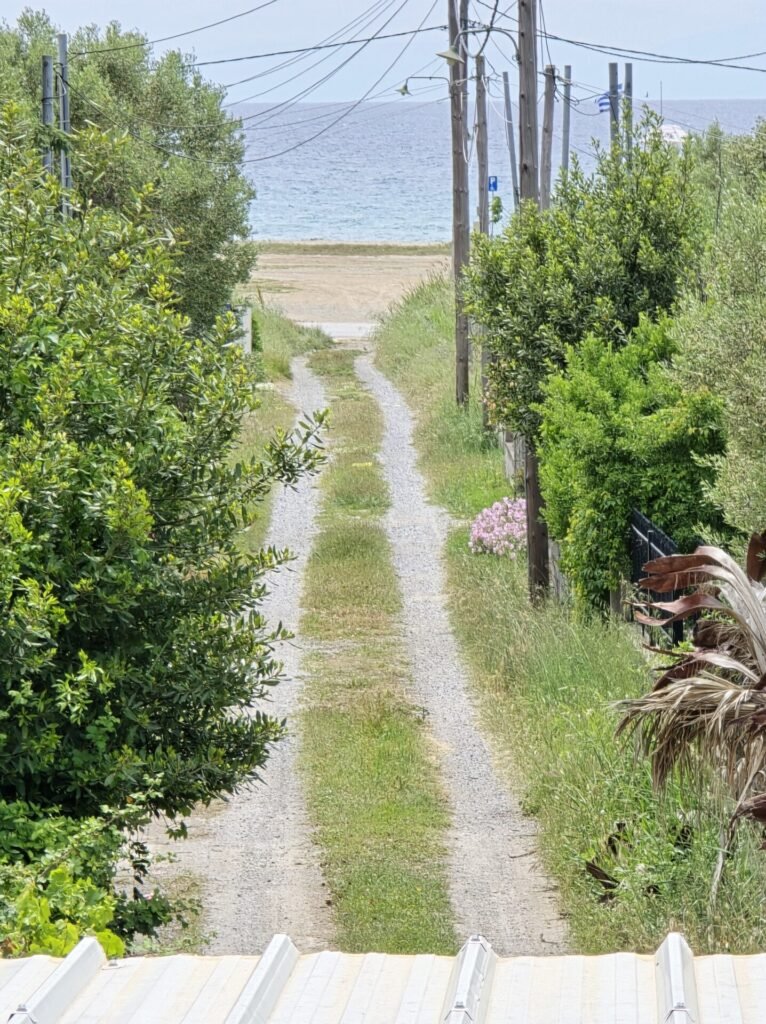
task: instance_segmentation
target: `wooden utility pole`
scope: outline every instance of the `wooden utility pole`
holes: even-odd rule
[[[536,44],[536,0],[518,0],[519,38],[518,54],[519,58],[520,178],[521,199],[539,204],[538,179]],[[549,591],[548,530],[542,515],[543,503],[540,487],[538,459],[531,439],[527,439],[525,463],[525,488],[526,492],[528,571],[530,599],[535,603]]]
[[[459,14],[454,0],[448,0],[448,20],[450,45],[461,57],[450,62],[450,83],[453,190],[453,269],[455,293],[456,400],[459,406],[467,404],[469,393],[469,355],[470,347],[468,318],[464,311],[462,297],[462,282],[463,272],[469,260],[470,244],[469,201],[467,147],[467,64],[464,38],[460,33],[467,19],[468,0],[459,0]]]
[[[624,107],[626,148],[629,155],[632,145],[633,111],[633,67],[632,63],[626,63],[624,67],[624,96],[625,100]]]
[[[65,193],[62,199],[62,207],[64,215],[68,216],[70,212],[69,201],[66,194],[71,188],[71,164],[68,139],[71,131],[68,74],[68,41],[67,34],[58,34],[58,59],[59,67],[58,84],[59,106],[59,128],[65,139],[60,155],[60,178],[62,189]]]
[[[489,210],[489,164],[485,59],[481,53],[475,58],[476,82],[476,133],[478,216],[478,229],[483,234],[488,234],[490,221]],[[481,383],[482,419],[484,428],[489,429],[489,420],[487,402],[487,394],[488,380],[487,371],[491,358],[486,342],[486,336],[483,330],[475,328],[475,339],[481,343]]]
[[[542,209],[547,209],[550,204],[552,181],[552,156],[553,134],[554,106],[556,82],[556,66],[547,65],[544,74],[545,79],[541,163],[540,204]]]
[[[616,62],[609,62],[609,92],[610,114],[610,137],[612,146],[619,141],[619,98],[618,65]]]
[[[562,148],[561,167],[566,172],[569,168],[570,136],[570,130],[572,70],[571,65],[564,65],[564,99],[562,133],[563,137],[562,142]]]
[[[47,128],[52,128],[54,123],[54,62],[52,56],[44,55],[42,59],[42,123]],[[53,173],[53,153],[50,136],[44,141],[43,152],[43,165],[46,172]]]
[[[477,208],[479,231],[484,234],[489,234],[489,166],[485,61],[483,55],[478,55],[475,60],[476,72],[476,146],[478,177],[478,201]]]
[[[518,8],[519,24],[519,91],[520,175],[520,199],[539,202],[538,167],[538,137],[537,100],[535,16],[536,0],[519,0]]]
[[[518,177],[512,109],[508,73],[504,71],[502,76],[504,88],[505,118],[506,136],[511,168],[514,208],[518,208],[520,199]]]

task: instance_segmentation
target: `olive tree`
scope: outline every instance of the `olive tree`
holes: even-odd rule
[[[68,77],[73,137],[71,141],[74,184],[79,186],[86,157],[82,134],[91,124],[121,141],[120,158],[105,166],[100,181],[89,183],[89,199],[113,210],[130,211],[134,193],[150,181],[155,188],[145,199],[146,216],[156,232],[167,234],[185,253],[171,271],[182,308],[197,330],[209,328],[231,298],[233,287],[247,279],[255,261],[255,246],[249,241],[249,207],[255,192],[243,169],[244,144],[241,124],[224,109],[225,90],[207,81],[189,64],[192,58],[174,50],[155,60],[144,36],[111,23],[103,32],[92,26],[71,33]],[[32,121],[39,121],[41,56],[56,53],[56,29],[45,13],[26,10],[14,26],[0,26],[0,92],[21,104]]]

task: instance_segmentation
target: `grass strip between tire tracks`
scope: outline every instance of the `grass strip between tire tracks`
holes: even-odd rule
[[[339,947],[349,952],[430,953],[452,954],[457,949],[446,882],[444,839],[449,819],[423,721],[406,697],[407,664],[398,634],[399,593],[387,538],[379,518],[388,506],[388,492],[375,456],[383,433],[379,407],[355,377],[352,351],[336,350],[314,354],[311,367],[322,376],[331,397],[331,460],[322,477],[323,501],[318,532],[307,568],[301,634],[315,641],[315,650],[307,657],[302,722],[302,758],[310,814],[317,828],[324,870],[333,899]]]
[[[501,558],[472,555],[468,549],[468,523],[475,514],[511,490],[503,475],[500,450],[481,430],[480,408],[474,398],[468,411],[457,411],[453,397],[454,358],[452,293],[445,280],[433,279],[414,290],[385,317],[377,336],[377,364],[404,393],[417,417],[416,444],[432,497],[465,523],[452,531],[446,553],[451,619],[472,671],[483,727],[492,738],[506,776],[540,824],[541,858],[559,885],[573,953],[598,953],[624,949],[653,952],[669,929],[682,930],[696,952],[723,951],[750,953],[766,948],[766,917],[762,911],[766,881],[766,854],[758,850],[763,836],[755,828],[743,828],[714,911],[709,908],[710,882],[719,844],[716,809],[719,796],[714,780],[702,774],[696,794],[673,784],[663,799],[653,793],[648,765],[613,736],[617,718],[611,703],[646,691],[648,670],[632,626],[576,621],[566,607],[551,603],[539,610],[530,607],[526,593],[526,567]],[[594,860],[620,883],[612,898],[585,871],[585,861]]]

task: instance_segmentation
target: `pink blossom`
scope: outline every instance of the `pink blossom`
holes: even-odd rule
[[[526,546],[526,499],[506,497],[496,502],[490,507],[483,510],[473,522],[470,533],[469,546],[472,552],[478,554],[486,554],[507,555],[513,559]]]

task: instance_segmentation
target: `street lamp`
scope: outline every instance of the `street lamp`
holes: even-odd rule
[[[408,96],[412,94],[409,88],[409,82],[415,80],[440,80],[449,82],[449,79],[445,76],[428,76],[414,75],[408,77],[403,84],[403,85],[395,90],[403,96]]]

